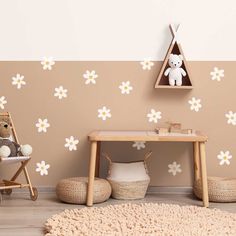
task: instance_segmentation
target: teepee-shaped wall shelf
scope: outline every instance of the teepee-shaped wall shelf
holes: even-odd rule
[[[189,70],[187,66],[187,63],[185,58],[180,44],[178,39],[177,32],[179,28],[179,26],[175,29],[174,25],[171,24],[169,27],[173,36],[173,39],[165,57],[164,61],[159,74],[156,81],[155,86],[155,88],[159,88],[176,89],[191,89],[193,88],[193,84],[191,79],[190,76]],[[186,76],[182,77],[182,85],[180,86],[173,86],[169,85],[169,77],[164,75],[165,70],[169,67],[168,62],[169,57],[171,53],[174,54],[181,54],[183,57],[183,62],[181,67],[185,70],[186,74]]]

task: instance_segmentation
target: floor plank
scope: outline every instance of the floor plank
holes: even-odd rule
[[[62,203],[58,201],[54,193],[40,193],[38,200],[34,202],[29,200],[29,196],[24,193],[22,194],[18,193],[14,193],[10,196],[3,196],[3,201],[0,207],[0,236],[38,236],[44,235],[43,226],[46,220],[54,214],[61,212],[66,209],[81,208],[86,207],[84,206],[74,205]],[[189,194],[148,194],[145,199],[132,201],[129,201],[127,202],[141,203],[149,202],[160,203],[174,204],[185,205],[193,205],[202,206],[202,202],[198,200],[193,196]],[[227,211],[231,212],[236,213],[236,203],[211,203],[209,208],[216,208]],[[117,204],[126,203],[127,201],[125,201],[111,199],[104,203],[95,205],[98,207],[105,206],[109,204]]]

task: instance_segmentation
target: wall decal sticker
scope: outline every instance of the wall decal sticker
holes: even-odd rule
[[[179,164],[176,163],[178,162],[173,162],[173,163],[168,165],[169,170],[168,171],[170,174],[171,172],[174,177],[175,175],[176,177],[177,173],[181,173],[182,172],[181,165]]]
[[[43,119],[39,118],[38,121],[38,123],[36,123],[36,126],[38,129],[39,134],[41,132],[45,132],[46,133],[47,132],[47,128],[50,127],[50,124],[48,123],[48,119]]]
[[[224,115],[226,116],[224,117],[228,118],[227,123],[230,124],[234,125],[235,127],[236,123],[236,111],[235,113],[232,111],[230,111]]]
[[[137,148],[137,150],[140,150],[145,148],[146,147],[145,144],[147,142],[143,141],[138,141],[134,142],[132,146],[133,148]]]
[[[160,111],[156,111],[153,109],[151,109],[150,113],[147,114],[148,121],[151,122],[158,123],[158,119],[159,120],[162,118],[161,113]]]
[[[5,96],[1,96],[0,99],[0,108],[3,109],[6,107],[3,105],[7,104],[7,99],[6,101]]]
[[[50,165],[45,163],[45,161],[41,161],[40,163],[36,163],[37,169],[36,167],[36,172],[39,172],[41,176],[46,175],[48,175],[48,170],[50,167]]]
[[[42,61],[41,62],[42,67],[43,65],[43,70],[52,70],[52,66],[55,65],[55,62],[52,57],[46,58],[48,57],[44,57]]]
[[[67,94],[68,90],[63,88],[63,86],[59,86],[58,88],[55,88],[55,91],[54,96],[61,100],[62,98],[66,98],[67,96]]]
[[[219,164],[221,165],[225,165],[224,164],[230,165],[230,159],[232,159],[232,154],[231,156],[229,151],[223,152],[224,151],[220,151],[220,154],[216,157],[220,160]]]
[[[17,89],[21,89],[22,85],[26,85],[26,82],[24,80],[24,76],[19,74],[16,74],[16,76],[12,77],[12,85],[16,85]]]
[[[110,109],[106,108],[106,106],[104,106],[100,109],[98,109],[98,118],[101,118],[104,122],[107,118],[111,118],[111,116]]]
[[[193,111],[198,112],[202,106],[201,103],[201,99],[196,99],[195,97],[191,97],[193,98],[187,102],[190,104],[190,109]]]
[[[134,88],[130,85],[130,81],[125,81],[127,82],[122,82],[122,83],[119,87],[121,91],[122,94],[130,94],[130,93],[133,89]]]
[[[92,84],[96,84],[96,80],[94,79],[98,78],[98,76],[94,70],[91,71],[91,72],[87,70],[85,74],[83,74],[83,76],[85,79],[85,84],[87,85],[91,83]]]
[[[145,70],[151,70],[151,69],[154,64],[150,59],[145,59],[141,62],[139,63],[142,65],[142,69]]]
[[[216,67],[215,66],[212,72],[210,72],[211,78],[212,80],[221,81],[221,78],[225,77],[224,76],[224,70],[223,69],[219,69]]]
[[[74,138],[75,137],[71,136],[70,137],[65,139],[66,142],[64,146],[69,149],[69,151],[77,150],[77,145],[79,142],[79,140]]]

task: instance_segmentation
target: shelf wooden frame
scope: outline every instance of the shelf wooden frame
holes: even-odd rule
[[[193,81],[190,74],[189,68],[180,43],[178,37],[177,33],[180,26],[179,24],[176,29],[173,24],[170,24],[169,27],[173,38],[166,55],[164,59],[163,64],[161,68],[155,84],[155,88],[174,89],[192,89],[193,87]],[[183,62],[182,67],[186,72],[187,76],[183,77],[183,85],[181,86],[173,86],[169,85],[169,81],[168,77],[164,75],[164,71],[169,67],[168,62],[169,57],[171,53],[177,54],[181,54],[183,57]]]

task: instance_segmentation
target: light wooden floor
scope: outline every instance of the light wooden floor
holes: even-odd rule
[[[14,193],[9,197],[4,195],[2,204],[0,206],[0,236],[33,236],[44,235],[43,228],[44,223],[46,219],[55,214],[60,212],[67,208],[81,208],[86,206],[71,205],[69,204],[64,204],[58,201],[54,193],[42,193],[39,195],[39,199],[35,202],[28,200],[28,196],[25,194]],[[192,195],[176,194],[148,194],[145,199],[131,202],[137,203],[142,202],[167,203],[183,205],[189,204],[201,206],[201,202],[195,199]],[[217,208],[231,212],[236,213],[236,203],[211,203],[209,208]],[[111,199],[107,202],[100,204],[95,205],[98,206],[105,206],[108,204],[119,204],[127,202],[118,200]]]

